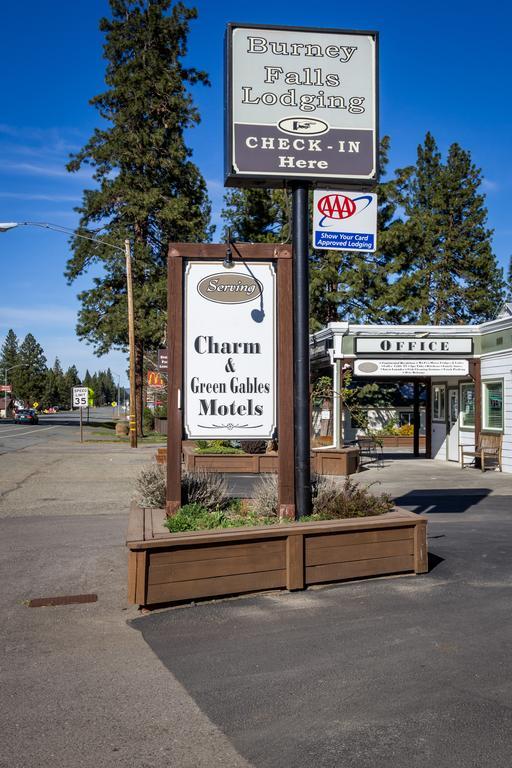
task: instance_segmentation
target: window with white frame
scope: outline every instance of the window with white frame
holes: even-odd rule
[[[475,425],[475,389],[473,383],[464,383],[460,385],[461,395],[461,404],[460,408],[461,414],[461,428],[473,429]]]
[[[483,389],[483,426],[484,430],[491,430],[502,431],[504,420],[504,389],[503,380],[495,380],[493,381],[485,381],[482,383]]]
[[[432,417],[434,421],[445,421],[446,415],[446,397],[445,384],[441,385],[434,385],[432,388]]]

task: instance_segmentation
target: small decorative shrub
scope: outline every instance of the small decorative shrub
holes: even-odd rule
[[[263,454],[266,452],[267,442],[264,440],[244,440],[240,442],[240,446],[242,450],[246,453],[251,454]]]
[[[312,515],[305,519],[310,520],[338,519],[379,515],[392,510],[394,506],[392,498],[387,494],[372,494],[367,487],[360,485],[347,476],[341,486],[333,477],[327,476],[312,475]],[[278,492],[277,475],[266,475],[261,478],[257,486],[254,501],[254,509],[256,513],[268,518],[278,516]]]
[[[184,505],[196,504],[201,506],[208,510],[223,508],[229,503],[229,497],[227,493],[227,485],[221,474],[204,471],[196,472],[185,472],[182,477],[182,492]]]
[[[403,425],[397,429],[397,434],[401,436],[413,436],[414,434],[414,425],[412,424],[405,424]]]
[[[141,507],[165,508],[166,504],[166,472],[165,467],[154,462],[142,468],[135,482],[135,490],[134,501]]]
[[[269,517],[277,517],[279,512],[278,505],[278,477],[274,474],[267,474],[260,477],[255,489],[254,502],[254,507],[262,516]]]
[[[201,439],[196,441],[197,445],[195,452],[199,454],[220,454],[229,455],[240,454],[244,452],[240,448],[234,447],[230,441],[220,440],[203,440]]]
[[[225,481],[221,475],[204,471],[198,472],[185,472],[182,477],[182,491],[184,505],[196,504],[207,510],[224,509],[230,502]],[[166,508],[166,468],[154,462],[142,468],[135,482],[135,488],[134,501],[141,507]]]
[[[353,480],[348,475],[340,487],[331,477],[315,476],[312,483],[312,506],[314,519],[339,519],[379,515],[393,510],[394,502],[390,495],[385,493],[373,494],[368,487],[363,486]]]

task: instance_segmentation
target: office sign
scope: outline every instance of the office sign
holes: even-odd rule
[[[226,94],[226,186],[248,186],[263,182],[268,186],[280,186],[285,179],[324,180],[334,184],[374,184],[378,178],[377,145],[377,33],[308,28],[229,24],[227,29]]]
[[[200,262],[188,261],[185,271],[184,353],[184,425],[188,438],[233,439],[272,438],[276,427],[276,276],[273,264],[264,262],[242,262],[232,269],[223,268],[222,262]]]
[[[433,359],[423,358],[421,359],[362,359],[354,361],[354,375],[359,376],[384,377],[428,377],[433,376],[444,377],[469,375],[469,361],[462,359]]]
[[[448,337],[444,338],[418,337],[382,337],[355,337],[355,352],[362,353],[407,354],[472,354],[473,350],[472,338],[466,337]]]
[[[354,192],[341,192],[321,190],[314,190],[313,219],[313,242],[315,248],[333,249],[349,251],[361,251],[374,252],[377,247],[377,194]]]

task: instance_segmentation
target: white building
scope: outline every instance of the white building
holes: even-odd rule
[[[505,304],[496,319],[477,325],[361,325],[344,322],[332,323],[311,337],[311,367],[325,371],[327,366],[332,371],[333,391],[339,393],[342,387],[343,371],[351,368],[355,380],[422,382],[427,388],[425,420],[426,456],[436,460],[460,461],[460,445],[475,446],[483,434],[501,435],[503,471],[512,473],[512,304]],[[338,395],[333,398],[333,444],[340,447],[351,436],[343,433],[342,403]],[[417,401],[418,423],[420,407]]]

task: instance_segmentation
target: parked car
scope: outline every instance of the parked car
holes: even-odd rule
[[[35,411],[31,409],[21,409],[16,412],[14,419],[15,423],[36,424],[38,423],[38,417]]]

